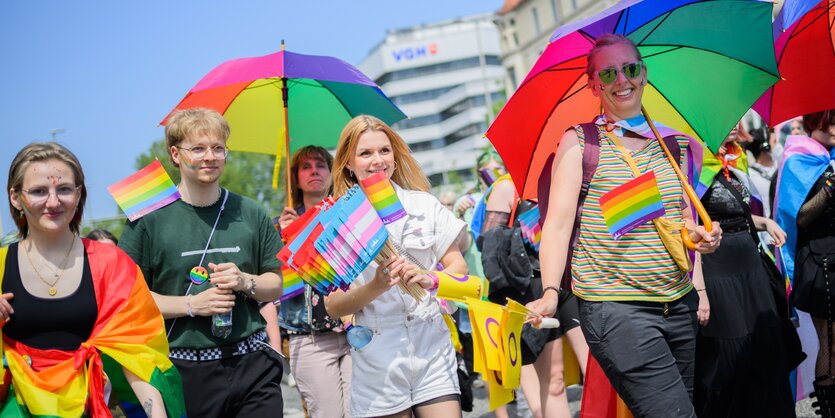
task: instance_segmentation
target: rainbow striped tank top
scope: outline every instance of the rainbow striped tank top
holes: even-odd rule
[[[574,249],[572,263],[572,291],[582,299],[597,301],[609,300],[666,302],[678,299],[693,288],[689,276],[680,270],[665,247],[651,220],[638,226],[616,241],[609,232],[599,204],[601,196],[634,178],[634,174],[612,141],[606,137],[602,127],[598,126],[600,133],[600,150],[598,167],[591,181],[583,209],[577,244]],[[681,219],[683,188],[657,140],[650,140],[646,146],[631,156],[641,172],[654,171],[656,176],[666,214],[671,219]],[[684,160],[687,143],[687,138],[678,138]],[[577,130],[581,150],[585,144],[582,129]]]

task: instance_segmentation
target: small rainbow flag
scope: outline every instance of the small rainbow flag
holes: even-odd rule
[[[600,198],[600,206],[609,231],[616,240],[641,224],[666,214],[662,202],[654,171],[650,171],[618,187],[607,193]]]
[[[389,180],[384,172],[380,172],[360,181],[366,193],[369,200],[383,222],[386,225],[396,221],[406,216],[405,210],[398,198],[394,189]]]
[[[292,298],[300,294],[304,293],[304,283],[300,275],[287,264],[283,264],[281,269],[283,278],[283,293],[279,300],[282,301]]]
[[[177,189],[161,164],[159,160],[155,161],[139,171],[117,183],[112,185],[107,189],[131,222],[143,216],[167,205],[179,199],[180,195]]]

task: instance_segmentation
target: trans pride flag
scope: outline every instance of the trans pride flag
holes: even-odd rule
[[[801,206],[805,201],[813,185],[835,159],[835,149],[828,151],[817,140],[804,136],[788,136],[778,176],[774,206],[774,219],[787,234],[787,240],[779,254],[781,261],[780,266],[793,284],[797,243],[797,215]],[[812,382],[814,378],[814,364],[818,349],[817,337],[808,314],[798,311],[800,326],[798,330],[801,339],[803,351],[807,354],[807,359],[799,366],[796,390],[797,399],[803,399],[812,389]]]
[[[50,350],[38,350],[4,336],[2,346],[9,369],[0,369],[0,376],[11,373],[12,388],[2,408],[1,416],[30,417],[78,417],[84,415],[94,417],[111,417],[104,399],[104,372],[109,379],[125,410],[139,408],[139,404],[122,371],[123,366],[161,392],[168,417],[186,417],[180,376],[168,357],[168,345],[162,317],[153,300],[140,270],[127,254],[114,246],[83,239],[93,279],[98,315],[90,337],[76,351]],[[7,249],[0,250],[0,283],[5,267]],[[26,360],[27,356],[32,360],[32,365]]]

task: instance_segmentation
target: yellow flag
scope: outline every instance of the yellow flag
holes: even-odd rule
[[[489,410],[494,410],[498,407],[508,403],[514,399],[514,389],[510,389],[504,386],[501,377],[500,371],[490,370],[484,375],[488,382]]]
[[[474,314],[475,320],[472,324],[474,332],[474,341],[476,337],[476,328],[481,342],[481,346],[484,350],[485,365],[487,369],[501,372],[504,363],[501,339],[501,333],[500,328],[504,307],[493,303],[472,298],[466,298],[466,303],[468,304],[470,312]]]
[[[486,375],[487,371],[485,363],[486,363],[484,356],[484,349],[481,343],[482,340],[479,333],[479,329],[473,325],[472,329],[473,351],[473,368],[474,372]],[[476,324],[476,318],[472,309],[468,309],[468,315],[469,315],[471,324]]]
[[[519,386],[522,361],[521,360],[521,333],[526,315],[512,310],[509,300],[508,306],[503,313],[503,319],[501,323],[502,346],[504,364],[502,368],[502,375],[503,386],[507,388],[515,388]]]
[[[465,297],[477,298],[481,298],[484,280],[480,277],[471,275],[462,275],[458,276],[438,271],[433,271],[428,273],[438,279],[437,297],[440,298],[460,302],[465,302]]]
[[[571,346],[571,344],[568,338],[562,338],[563,348],[564,379],[565,386],[568,386],[580,383],[581,377],[581,371],[578,359]]]

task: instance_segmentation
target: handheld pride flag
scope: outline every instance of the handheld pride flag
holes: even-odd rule
[[[107,189],[131,222],[143,216],[167,205],[179,199],[180,195],[177,189],[161,164],[159,160],[155,161],[139,171],[117,183],[112,185]]]
[[[362,186],[366,193],[370,202],[382,220],[386,225],[396,221],[406,216],[405,210],[402,204],[399,200],[391,183],[384,172],[379,172],[361,181]]]
[[[445,299],[465,303],[467,298],[480,299],[487,296],[487,290],[484,284],[486,281],[480,277],[472,275],[455,275],[439,271],[429,271],[427,274],[438,279],[438,288],[436,296],[440,299]]]
[[[643,223],[664,215],[665,213],[655,175],[653,171],[650,171],[610,191],[600,198],[600,206],[610,233],[617,239]]]

